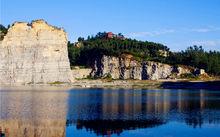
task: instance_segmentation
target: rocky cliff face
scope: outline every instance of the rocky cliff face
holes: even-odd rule
[[[106,77],[110,76],[114,79],[127,79],[148,80],[154,80],[171,78],[173,74],[178,75],[185,73],[190,73],[190,70],[185,68],[180,67],[176,67],[169,65],[156,62],[148,61],[139,62],[139,61],[133,59],[133,57],[129,55],[124,55],[120,57],[103,56],[101,59],[98,59],[95,61],[91,75],[93,77]]]
[[[72,71],[72,75],[74,79],[84,79],[88,78],[88,75],[89,77],[92,70],[91,68],[73,68],[75,69],[71,70]]]
[[[7,34],[4,38],[0,43],[0,84],[12,84],[39,83],[46,83],[58,81],[63,82],[71,82],[71,72],[70,67],[67,50],[67,37],[65,31],[49,25],[43,20],[38,20],[31,23],[32,24],[18,22],[14,23],[12,27],[9,29]]]

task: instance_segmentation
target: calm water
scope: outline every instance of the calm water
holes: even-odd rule
[[[50,91],[24,90],[20,91],[12,90],[0,90],[0,128],[1,136],[18,137],[95,137],[99,136],[124,137],[219,137],[220,133],[220,91],[194,90],[130,90],[90,89],[75,89],[67,91]]]

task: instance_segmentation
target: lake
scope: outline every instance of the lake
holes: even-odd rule
[[[195,137],[219,137],[220,131],[220,91],[198,90],[159,90],[107,89],[74,89],[65,91],[55,90],[8,90],[0,89],[0,135],[3,137],[84,137],[95,137],[99,136],[114,137]]]

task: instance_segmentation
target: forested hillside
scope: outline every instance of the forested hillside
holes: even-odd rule
[[[101,33],[100,32],[94,36],[90,36],[86,39],[80,37],[77,43],[68,43],[69,56],[71,65],[73,66],[77,65],[90,67],[91,63],[91,60],[102,55],[119,56],[124,53],[133,55],[136,60],[144,60],[155,61],[175,65],[186,65],[191,66],[197,68],[205,69],[209,73],[215,75],[220,75],[220,51],[206,51],[200,46],[195,46],[187,48],[185,51],[177,52],[171,52],[168,47],[163,44],[145,41],[140,41],[133,39],[125,38],[122,34],[114,35],[105,32]]]
[[[96,57],[104,54],[106,55],[115,56],[119,56],[124,53],[131,54],[138,60],[147,60],[164,61],[166,54],[169,54],[169,48],[161,44],[145,41],[146,42],[129,39],[126,39],[122,37],[116,37],[110,38],[106,37],[106,33],[99,33],[94,37],[88,37],[85,41],[83,37],[78,39],[79,42],[75,44],[71,43],[68,44],[69,50],[69,56],[71,61],[71,65],[86,65],[88,60],[94,57]],[[120,33],[119,36],[121,35]]]
[[[190,66],[198,68],[205,69],[208,73],[216,75],[220,75],[220,52],[218,51],[203,51],[205,50],[201,47],[203,46],[196,46],[196,45],[186,49],[185,51],[177,52],[172,52],[166,60],[166,63],[173,64],[181,64]]]

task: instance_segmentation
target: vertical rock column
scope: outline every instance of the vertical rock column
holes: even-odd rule
[[[4,38],[0,45],[0,84],[16,84],[39,83],[49,83],[58,81],[61,82],[71,82],[72,79],[71,74],[70,65],[68,57],[67,44],[67,37],[65,31],[49,25],[43,20],[38,20],[31,23],[32,24],[18,22],[14,23],[12,27],[9,29],[7,34]]]

